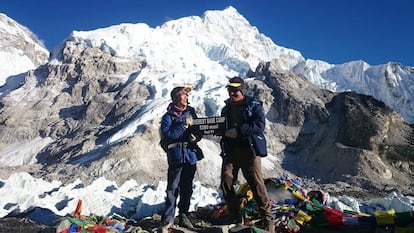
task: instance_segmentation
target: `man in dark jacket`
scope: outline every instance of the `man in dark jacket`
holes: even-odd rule
[[[262,175],[261,164],[261,157],[267,156],[267,149],[266,140],[264,135],[265,123],[265,118],[262,103],[250,96],[245,95],[245,87],[244,80],[239,77],[234,77],[226,87],[230,98],[225,101],[225,105],[220,115],[226,117],[226,130],[221,140],[222,158],[221,189],[230,211],[237,221],[241,222],[240,212],[240,201],[237,197],[234,188],[234,183],[237,179],[237,174],[240,168],[252,191],[267,230],[274,233],[274,225],[271,210],[271,202],[268,196]]]
[[[188,106],[188,94],[192,89],[189,87],[184,87],[180,86],[174,88],[171,92],[172,103],[169,104],[167,111],[163,116],[161,121],[160,130],[161,136],[168,141],[167,149],[168,171],[168,177],[166,195],[166,201],[162,219],[163,223],[162,232],[166,232],[170,226],[174,224],[174,219],[176,207],[176,202],[179,194],[180,197],[178,205],[179,213],[179,225],[186,228],[194,228],[187,216],[190,204],[190,200],[193,192],[192,188],[193,180],[196,170],[196,162],[202,158],[201,152],[196,143],[202,138],[192,133],[188,130],[192,124],[193,118],[197,118],[194,107]]]

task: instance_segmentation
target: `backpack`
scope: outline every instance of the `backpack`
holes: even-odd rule
[[[159,143],[164,152],[167,153],[168,151],[168,145],[172,142],[166,138],[165,138],[161,132],[161,127],[159,127],[159,131],[160,139]],[[173,124],[177,118],[176,116],[172,115],[171,116]]]
[[[170,144],[168,140],[163,137],[162,136],[161,134],[161,138],[159,142],[159,143],[164,152],[166,152],[167,154],[168,150],[168,145]]]

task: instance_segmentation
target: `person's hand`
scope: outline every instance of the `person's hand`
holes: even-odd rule
[[[193,123],[193,117],[189,114],[185,120],[184,122],[184,126],[185,128],[189,128]]]
[[[197,137],[192,133],[190,133],[189,137],[189,141],[192,142],[196,142],[197,141]]]
[[[238,133],[236,128],[231,128],[233,129],[229,129],[225,131],[225,137],[226,137],[234,139],[238,137]]]

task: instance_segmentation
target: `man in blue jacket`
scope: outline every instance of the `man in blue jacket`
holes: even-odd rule
[[[229,208],[230,212],[238,223],[242,221],[240,214],[240,201],[237,197],[233,186],[240,168],[251,189],[258,206],[267,231],[275,232],[271,209],[272,205],[267,192],[262,175],[261,162],[261,158],[267,156],[267,149],[266,140],[264,135],[265,123],[265,117],[262,103],[250,96],[245,95],[245,87],[244,80],[239,77],[233,77],[230,82],[226,87],[229,95],[220,115],[226,117],[226,130],[221,139],[222,159],[222,165],[221,182],[220,187]]]
[[[166,201],[162,219],[163,223],[162,232],[166,232],[174,223],[174,219],[176,207],[176,202],[179,194],[180,198],[178,203],[179,215],[179,225],[189,229],[194,228],[187,216],[193,191],[192,189],[194,176],[196,171],[196,164],[198,160],[202,159],[202,152],[196,143],[201,139],[201,136],[195,134],[190,131],[190,127],[194,118],[197,118],[194,107],[188,106],[188,94],[191,90],[191,87],[174,87],[170,94],[172,101],[169,105],[166,112],[161,119],[160,132],[163,138],[168,141],[166,148],[167,152],[168,168],[166,196]]]

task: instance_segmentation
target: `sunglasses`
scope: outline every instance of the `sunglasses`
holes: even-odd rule
[[[237,92],[241,89],[234,87],[228,87],[227,90],[230,94],[232,92],[235,93]]]

